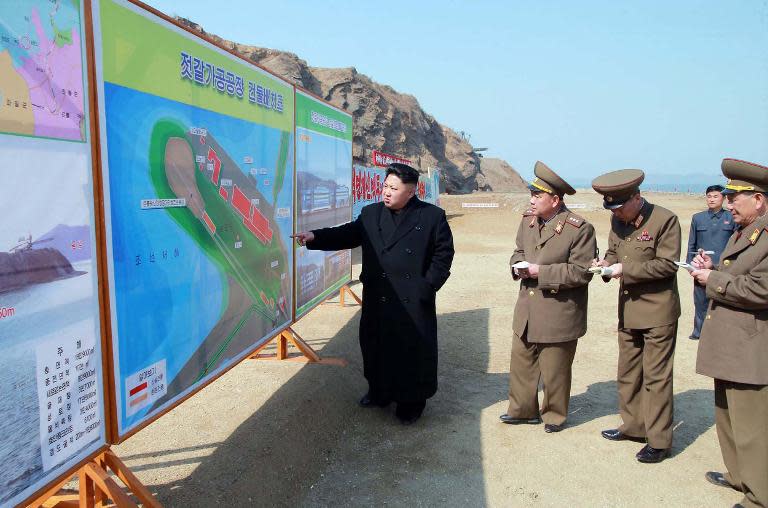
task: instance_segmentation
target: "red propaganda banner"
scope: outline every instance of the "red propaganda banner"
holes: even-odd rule
[[[353,172],[352,193],[353,203],[364,202],[367,204],[380,201],[383,184],[385,177],[383,170],[372,168],[364,168],[359,166],[355,166]]]
[[[426,184],[424,181],[420,180],[418,183],[417,188],[417,195],[420,200],[425,200],[427,194],[426,189]]]
[[[376,150],[372,150],[371,154],[372,160],[372,164],[381,167],[385,167],[392,163],[401,163],[405,164],[412,165],[412,161]]]

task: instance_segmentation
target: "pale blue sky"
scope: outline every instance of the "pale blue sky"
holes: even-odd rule
[[[402,1],[374,2],[354,1],[250,1],[149,0],[149,4],[168,14],[184,16],[202,25],[208,31],[237,42],[292,51],[315,67],[355,67],[377,81],[417,97],[422,107],[444,125],[468,132],[475,147],[489,147],[488,155],[504,158],[526,178],[538,159],[570,179],[586,182],[601,171],[630,167],[642,168],[650,175],[706,173],[719,174],[720,160],[727,156],[768,164],[768,0],[585,1]]]

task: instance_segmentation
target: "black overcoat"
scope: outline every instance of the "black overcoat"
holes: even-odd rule
[[[306,245],[309,250],[339,250],[362,246],[362,268],[360,279],[363,284],[363,300],[359,334],[364,366],[364,374],[369,383],[370,392],[376,398],[403,402],[423,400],[433,396],[437,388],[437,331],[435,295],[449,277],[454,253],[452,234],[442,208],[412,198],[399,225],[393,226],[391,214],[382,203],[371,204],[363,208],[359,217],[354,221],[340,226],[312,231],[316,237]]]

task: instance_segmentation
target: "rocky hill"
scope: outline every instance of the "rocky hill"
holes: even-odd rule
[[[238,53],[285,79],[308,90],[353,115],[354,123],[353,157],[358,163],[369,164],[371,150],[376,149],[410,159],[420,168],[439,167],[444,170],[446,191],[450,193],[467,193],[477,190],[490,190],[501,192],[520,190],[521,177],[505,162],[491,164],[493,174],[484,175],[484,160],[475,154],[472,146],[454,131],[441,125],[430,115],[423,111],[415,97],[399,93],[390,87],[371,80],[368,76],[358,73],[355,68],[327,68],[311,67],[296,55],[288,52],[239,44],[205,32],[201,26],[183,18],[176,18],[183,24],[221,45]]]
[[[509,192],[519,190],[527,190],[527,184],[517,171],[504,160],[495,158],[481,158],[480,171],[476,178],[478,190],[501,192]]]

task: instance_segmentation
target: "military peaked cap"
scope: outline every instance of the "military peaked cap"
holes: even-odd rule
[[[722,162],[721,168],[723,173],[728,179],[723,194],[730,194],[743,191],[750,191],[755,192],[768,193],[768,168],[760,165],[745,161],[725,158]]]
[[[534,168],[534,172],[535,178],[528,186],[531,191],[538,192],[544,192],[561,196],[565,194],[571,195],[575,194],[576,190],[551,169],[542,162],[537,161]]]
[[[638,169],[624,169],[607,173],[595,178],[592,182],[593,189],[604,196],[603,205],[605,209],[615,209],[620,207],[634,195],[639,191],[639,187],[644,179],[645,175],[643,171]]]

